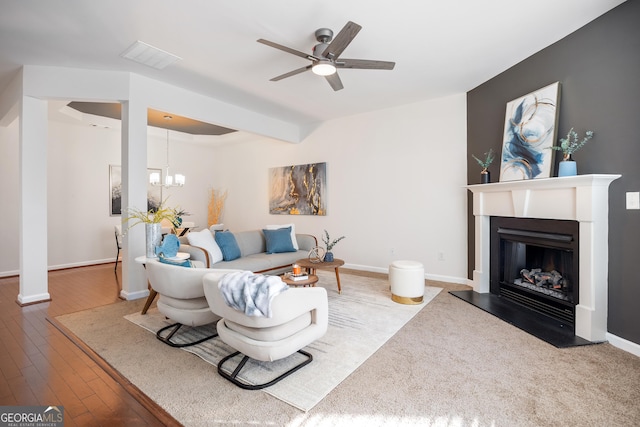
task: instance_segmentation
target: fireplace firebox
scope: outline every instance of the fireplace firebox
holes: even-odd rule
[[[573,331],[575,330],[575,307],[579,301],[579,225],[578,221],[545,219],[502,217],[492,216],[490,222],[490,293],[555,319]]]

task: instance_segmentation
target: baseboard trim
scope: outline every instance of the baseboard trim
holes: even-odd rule
[[[348,263],[344,265],[344,268],[346,268],[354,270],[358,270],[367,272],[378,273],[388,274],[388,269],[386,268],[367,266],[363,265],[351,264]]]
[[[640,358],[640,345],[617,336],[608,332],[607,331],[606,337],[608,342],[615,347],[630,353]]]
[[[442,282],[449,283],[464,285],[468,285],[468,280],[465,278],[461,278],[450,276],[436,275],[430,274],[426,274],[426,279],[429,280],[438,281]]]
[[[19,270],[13,270],[15,271],[10,271],[0,272],[0,278],[4,278],[13,277],[19,276]]]
[[[108,259],[96,260],[81,262],[65,264],[56,265],[47,267],[47,271],[52,271],[83,267],[106,264],[116,262],[112,257]],[[20,270],[13,270],[11,271],[6,271],[0,272],[0,278],[16,277],[20,275]]]
[[[61,270],[74,268],[91,266],[96,265],[100,265],[110,263],[115,263],[114,257],[109,259],[96,260],[73,263],[63,264],[51,266],[47,267],[49,271]]]
[[[468,279],[450,276],[439,275],[429,274],[425,274],[425,279],[429,280],[455,284],[468,285],[469,283]],[[349,264],[345,264],[345,268],[375,273],[379,273],[388,274],[388,268],[368,266],[363,265]]]

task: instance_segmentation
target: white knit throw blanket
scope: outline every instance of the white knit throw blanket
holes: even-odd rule
[[[288,286],[277,276],[270,276],[255,274],[249,271],[226,273],[221,279],[219,283],[219,289],[227,305],[235,309],[243,312],[248,316],[265,317],[269,318],[272,316],[271,311],[271,302],[275,296],[288,289]]]

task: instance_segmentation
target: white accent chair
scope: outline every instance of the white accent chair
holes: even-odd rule
[[[301,349],[322,337],[326,333],[328,324],[328,303],[326,290],[320,287],[312,288],[291,288],[274,297],[271,304],[272,318],[249,316],[227,305],[219,289],[219,282],[223,275],[216,271],[204,276],[203,280],[205,296],[213,312],[222,317],[217,324],[219,338],[237,351],[223,358],[218,365],[218,373],[224,378],[243,389],[256,390],[271,386],[313,361],[313,355]],[[269,362],[285,358],[297,352],[305,356],[304,360],[272,380],[261,384],[249,384],[237,377],[249,358],[259,361]],[[239,354],[244,356],[235,369],[228,372],[223,369],[225,363]]]
[[[210,309],[204,294],[202,278],[212,270],[204,268],[192,268],[161,263],[160,261],[149,259],[146,263],[145,269],[150,286],[158,293],[159,297],[157,304],[158,311],[173,321],[176,322],[157,331],[156,336],[159,340],[173,347],[184,347],[194,345],[215,337],[219,334],[215,333],[194,341],[181,343],[171,340],[181,327],[186,325],[191,327],[207,325],[215,322],[220,319]],[[167,336],[163,333],[168,330]]]

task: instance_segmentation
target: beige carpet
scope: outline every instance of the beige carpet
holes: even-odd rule
[[[92,345],[93,349],[115,365],[126,365],[138,370],[144,378],[138,386],[155,388],[164,399],[181,401],[183,416],[180,421],[186,426],[419,426],[524,426],[640,426],[640,358],[606,344],[564,349],[558,349],[443,291],[424,309],[420,311],[378,350],[313,408],[305,413],[267,394],[239,389],[217,375],[215,368],[193,355],[173,349],[150,337],[148,332],[126,320],[123,316],[141,309],[144,301],[124,302],[91,310],[80,330],[104,337]],[[432,286],[443,286],[446,290],[469,289],[462,286],[433,282]],[[348,274],[342,277],[346,293]],[[179,388],[179,384],[188,384],[187,389]],[[122,347],[127,351],[113,351]]]
[[[436,287],[426,287],[423,304],[417,305],[405,305],[396,303],[391,300],[387,284],[367,277],[346,276],[342,294],[336,293],[333,273],[319,272],[323,285],[328,287],[329,309],[329,325],[326,335],[304,348],[314,356],[312,363],[293,375],[263,391],[304,411],[308,411],[313,407],[378,349],[442,290]],[[269,364],[250,360],[242,370],[240,377],[250,384],[261,384],[290,369],[306,358],[295,353],[289,357]],[[197,345],[183,348],[183,350],[195,354],[214,366],[225,356],[236,351],[218,339],[212,339]],[[138,312],[127,315],[126,319],[154,334],[163,327],[173,324],[153,307],[144,316]],[[175,338],[178,343],[192,342],[212,334],[215,330],[210,325],[198,328],[183,328]],[[229,367],[235,367],[240,360],[240,356],[227,363]],[[135,372],[123,372],[129,379]]]

